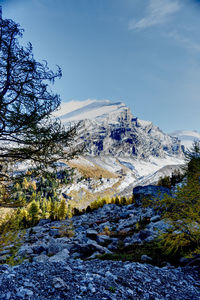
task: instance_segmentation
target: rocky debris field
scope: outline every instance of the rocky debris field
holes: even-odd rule
[[[123,248],[136,246],[136,248],[154,241],[160,231],[165,231],[169,226],[153,208],[144,208],[132,204],[125,206],[110,204],[92,212],[61,221],[40,220],[37,226],[27,229],[25,233],[21,233],[21,243],[14,255],[13,261],[24,261],[21,265],[10,267],[6,264],[0,265],[0,291],[1,299],[130,299],[200,299],[200,289],[198,267],[175,267],[162,260],[159,267],[148,263],[154,263],[150,253],[142,253],[137,262],[104,260],[98,259],[102,255],[114,255],[123,245]],[[0,263],[5,263],[13,253],[13,244],[7,246],[0,254]]]
[[[15,256],[14,260],[25,259],[28,261],[41,262],[59,262],[69,257],[85,259],[95,258],[102,254],[111,254],[119,248],[119,244],[123,245],[127,247],[135,244],[140,245],[153,241],[158,236],[158,231],[165,231],[169,226],[152,208],[146,208],[138,207],[133,204],[125,206],[120,206],[113,204],[108,204],[92,212],[61,221],[50,222],[50,220],[41,220],[37,226],[27,229],[22,239],[21,246]],[[10,254],[9,252],[13,245],[11,245],[11,248],[7,247],[4,251],[0,253],[0,262],[5,262]]]
[[[189,268],[170,268],[166,267],[160,268],[151,265],[132,262],[125,262],[101,261],[96,259],[91,261],[84,261],[80,259],[68,259],[62,262],[30,263],[26,263],[13,267],[6,265],[0,265],[0,290],[1,300],[8,299],[32,299],[36,300],[57,299],[90,299],[96,300],[135,299],[177,299],[186,300],[190,299],[195,300],[200,299],[200,286],[198,280],[197,270]]]

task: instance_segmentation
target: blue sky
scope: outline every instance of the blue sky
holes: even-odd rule
[[[48,61],[50,67],[55,68],[56,64],[62,68],[63,78],[55,83],[54,89],[60,94],[63,101],[93,99],[109,99],[115,101],[123,101],[131,109],[132,113],[141,119],[150,120],[166,132],[181,129],[196,130],[200,132],[200,1],[183,0],[35,0],[0,0],[0,3],[3,7],[3,18],[12,18],[24,28],[24,41],[31,41],[33,45],[33,51],[36,58],[40,60],[44,59]]]

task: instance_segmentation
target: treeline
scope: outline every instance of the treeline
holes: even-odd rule
[[[40,219],[50,219],[53,221],[65,219],[67,217],[71,218],[72,216],[90,212],[103,206],[106,204],[127,205],[133,202],[133,197],[119,197],[121,196],[99,198],[91,203],[85,209],[80,209],[77,203],[66,201],[61,192],[63,186],[70,183],[73,183],[74,179],[74,169],[65,169],[58,172],[49,172],[44,176],[35,177],[34,171],[29,171],[22,177],[17,178],[16,181],[11,184],[8,192],[7,188],[4,193],[1,190],[1,205],[8,206],[15,208],[15,212],[11,215],[7,215],[3,223],[0,227],[0,233],[6,230],[21,229],[36,225]]]
[[[86,209],[81,209],[74,207],[72,215],[78,215],[91,212],[97,209],[102,207],[106,204],[114,204],[122,206],[123,205],[128,205],[133,203],[134,201],[134,197],[132,196],[128,197],[122,196],[117,196],[113,197],[108,197],[100,198],[94,201],[88,205]]]
[[[35,177],[34,172],[29,171],[22,177],[16,178],[16,182],[11,183],[9,189],[7,186],[5,190],[1,189],[1,205],[4,206],[15,208],[15,212],[5,218],[4,223],[0,226],[3,228],[10,228],[14,227],[19,228],[24,228],[35,225],[41,218],[55,220],[65,219],[67,215],[71,216],[70,205],[66,203],[66,201],[60,194],[60,190],[64,184],[72,183],[74,171],[73,169],[66,169],[58,172],[46,173],[46,176]],[[10,223],[15,223],[14,226]]]

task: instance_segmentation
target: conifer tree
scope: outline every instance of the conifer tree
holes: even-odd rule
[[[177,252],[182,255],[189,255],[197,253],[200,254],[200,184],[199,180],[200,172],[200,150],[199,145],[195,141],[193,149],[188,152],[187,158],[186,171],[186,176],[185,180],[180,187],[178,187],[173,197],[165,195],[164,200],[156,201],[155,205],[163,211],[163,217],[167,219],[170,225],[171,225],[167,232],[161,235],[160,245],[164,250],[168,254],[175,253]]]
[[[30,204],[28,211],[31,221],[32,225],[35,225],[39,218],[39,206],[37,202],[36,201],[32,201]]]
[[[65,199],[62,199],[59,205],[58,212],[58,218],[61,220],[65,219],[67,214],[67,207]]]
[[[0,14],[0,115],[0,179],[4,181],[8,180],[12,174],[11,166],[17,162],[28,162],[42,171],[46,170],[49,165],[52,165],[61,158],[72,158],[79,150],[74,144],[77,126],[72,127],[67,130],[61,125],[60,121],[53,117],[52,114],[59,106],[61,101],[59,96],[51,91],[49,85],[54,83],[55,79],[60,78],[62,74],[58,66],[56,73],[49,69],[47,62],[38,62],[34,57],[31,43],[28,43],[26,47],[21,46],[19,40],[23,35],[23,31],[18,24],[11,20],[5,19],[5,21]]]

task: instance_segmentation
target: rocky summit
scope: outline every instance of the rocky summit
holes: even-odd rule
[[[150,156],[164,158],[168,156],[174,157],[174,159],[183,157],[183,150],[180,142],[177,137],[173,137],[163,132],[156,126],[152,122],[141,120],[134,116],[128,107],[123,102],[114,102],[107,100],[88,100],[81,102],[81,108],[80,103],[76,103],[75,101],[68,103],[67,109],[67,113],[65,113],[65,104],[61,105],[61,110],[57,112],[63,124],[80,121],[82,122],[82,130],[79,131],[80,139],[84,141],[87,153],[92,156],[105,155],[122,158],[127,157],[140,159],[148,159]]]
[[[123,206],[109,204],[91,212],[60,221],[40,220],[37,226],[28,229],[21,233],[21,242],[20,246],[15,254],[14,261],[24,260],[22,264],[12,267],[5,264],[0,265],[0,291],[1,299],[104,299],[200,299],[199,271],[197,266],[175,266],[161,259],[155,266],[154,253],[142,251],[136,261],[130,261],[122,259],[116,261],[112,260],[116,254],[121,255],[125,249],[129,249],[134,245],[138,248],[148,244],[155,240],[159,232],[164,232],[170,225],[155,211],[151,208],[143,208],[134,204]],[[0,259],[2,263],[10,256],[14,245],[9,245],[0,254]]]

